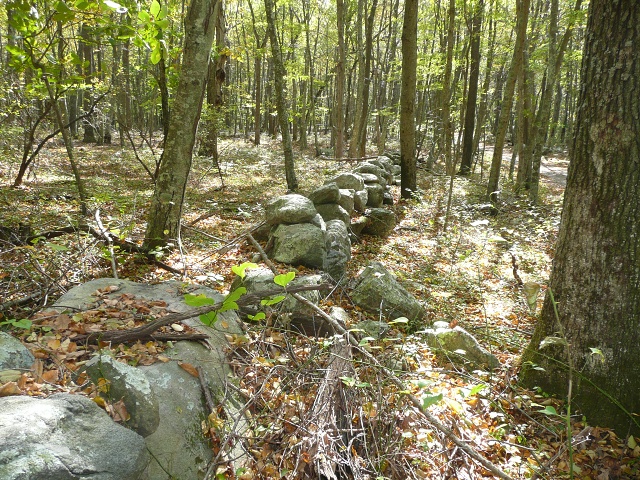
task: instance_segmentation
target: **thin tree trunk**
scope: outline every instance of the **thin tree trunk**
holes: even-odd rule
[[[487,195],[492,202],[497,202],[498,198],[499,182],[505,140],[510,118],[513,99],[518,72],[522,65],[525,41],[529,12],[530,0],[520,0],[517,4],[517,26],[516,41],[514,47],[514,51],[505,87],[497,129],[489,179],[487,187]]]
[[[275,25],[274,0],[264,0],[267,19],[267,30],[271,44],[272,58],[274,69],[274,83],[276,92],[276,105],[281,132],[284,155],[285,171],[287,186],[289,191],[296,191],[298,188],[298,182],[296,177],[291,140],[289,129],[289,115],[286,103],[285,92],[285,81],[286,73]]]
[[[476,110],[478,91],[480,63],[480,37],[484,5],[484,0],[478,0],[474,8],[472,21],[470,47],[470,69],[465,118],[462,156],[459,175],[468,175],[471,170],[473,154],[475,149],[474,140],[474,130],[476,118]]]
[[[166,246],[170,239],[179,239],[180,223],[188,178],[191,166],[195,137],[205,93],[211,49],[215,34],[215,22],[212,18],[215,10],[216,0],[191,0],[185,22],[185,39],[181,71],[172,110],[172,114],[148,219],[145,241],[145,247],[150,248]]]
[[[402,34],[402,81],[400,119],[401,180],[401,196],[406,199],[411,198],[417,191],[416,170],[415,125],[416,72],[417,68],[417,34],[418,0],[405,0],[405,7]]]

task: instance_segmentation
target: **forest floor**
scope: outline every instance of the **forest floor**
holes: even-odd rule
[[[543,162],[540,205],[534,205],[512,193],[510,181],[504,181],[500,210],[491,214],[484,208],[485,180],[478,175],[455,179],[450,218],[445,220],[449,179],[436,168],[436,175],[418,168],[419,200],[399,201],[398,187],[393,187],[398,226],[388,239],[364,237],[353,248],[347,274],[352,278],[371,260],[381,261],[415,297],[427,306],[427,323],[442,321],[465,328],[500,360],[502,367],[494,372],[468,371],[437,356],[424,345],[420,332],[393,328],[384,340],[372,345],[375,356],[395,358],[405,367],[399,375],[417,397],[442,394],[442,399],[428,409],[484,457],[515,478],[576,478],[593,479],[640,478],[640,439],[618,437],[609,430],[592,427],[578,414],[571,417],[572,448],[568,448],[564,402],[539,391],[526,391],[517,384],[519,357],[532,332],[549,276],[562,205],[567,159],[558,157]],[[118,276],[141,282],[157,282],[168,279],[203,284],[226,293],[234,276],[230,267],[250,260],[257,253],[239,236],[262,221],[264,203],[286,192],[279,142],[267,139],[258,148],[240,139],[220,139],[220,174],[211,159],[195,158],[187,193],[180,250],[167,251],[161,261],[185,273],[179,276],[133,255],[116,253]],[[355,454],[372,478],[470,479],[492,477],[411,409],[401,395],[365,364],[357,364],[358,383],[347,386],[358,393],[361,422],[366,432]],[[286,429],[273,427],[292,420],[284,385],[303,399],[315,396],[309,372],[274,373],[283,351],[303,359],[307,369],[323,370],[322,338],[291,338],[269,325],[254,325],[242,344],[252,344],[253,357],[244,359],[238,370],[269,382],[261,413],[255,416],[255,436],[271,440],[253,445],[256,456],[250,478],[298,478],[292,455],[303,456],[298,438]],[[27,336],[14,322],[34,312],[28,296],[50,305],[63,291],[92,278],[113,276],[109,250],[90,235],[71,234],[19,247],[0,239],[0,327]],[[17,229],[27,223],[34,235],[79,223],[77,196],[63,148],[54,145],[42,152],[23,187],[10,188],[18,165],[0,159],[0,226]],[[131,151],[114,146],[81,146],[78,155],[93,208],[98,209],[103,225],[124,239],[141,243],[153,184]],[[350,169],[354,164],[314,158],[311,153],[297,151],[297,169],[301,193],[308,193],[328,176]],[[341,305],[350,313],[353,322],[371,317],[350,303],[347,291],[339,290],[322,302],[322,306]],[[541,285],[535,312],[531,311],[517,279]],[[140,149],[141,159],[153,168],[153,153]],[[45,285],[51,290],[45,300],[37,297]],[[257,395],[255,385],[246,385],[247,390]],[[317,352],[317,360],[309,361],[310,352]],[[295,268],[299,274],[310,273],[306,268]],[[277,357],[272,358],[274,345],[279,345]]]

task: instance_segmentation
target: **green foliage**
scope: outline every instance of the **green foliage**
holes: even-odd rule
[[[14,329],[19,329],[30,330],[32,326],[32,321],[28,319],[22,319],[18,320],[14,319],[8,319],[0,322],[0,327],[7,326]]]

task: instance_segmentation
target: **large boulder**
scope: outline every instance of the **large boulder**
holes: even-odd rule
[[[4,480],[75,480],[80,478],[90,480],[138,480],[147,466],[149,457],[144,439],[136,433],[115,423],[94,401],[80,395],[58,394],[45,399],[41,399],[25,396],[13,396],[0,398],[0,477]]]
[[[444,352],[448,359],[460,364],[467,364],[474,368],[494,369],[499,367],[500,363],[496,356],[487,351],[470,333],[458,326],[450,329],[447,322],[435,322],[432,328],[419,332],[425,334],[425,339],[429,347],[437,351]]]
[[[367,206],[374,208],[378,208],[382,206],[384,201],[384,188],[378,183],[367,183],[365,186],[368,195]]]
[[[357,277],[351,296],[354,303],[364,309],[373,312],[381,312],[391,320],[400,317],[406,317],[412,326],[421,321],[425,314],[425,309],[396,279],[380,262],[371,262]]]
[[[323,204],[316,207],[319,214],[321,215],[325,222],[336,219],[340,220],[348,226],[350,223],[350,216],[348,212],[338,204]]]
[[[280,224],[273,233],[274,244],[270,257],[279,262],[294,265],[304,265],[313,268],[324,268],[326,256],[325,232],[316,226],[309,223],[303,223],[299,224],[291,225]]]
[[[169,361],[137,367],[137,373],[142,373],[151,387],[157,403],[159,422],[155,431],[144,439],[152,459],[144,472],[135,478],[142,480],[162,480],[174,478],[201,478],[213,454],[208,440],[202,433],[201,422],[209,413],[204,406],[200,381],[180,367],[181,363],[201,366],[217,404],[225,405],[225,412],[230,422],[237,422],[239,432],[243,432],[246,425],[241,408],[242,400],[234,396],[228,384],[232,375],[225,352],[228,345],[227,335],[241,333],[237,315],[233,310],[218,314],[218,322],[212,327],[204,326],[197,316],[182,322],[207,335],[209,348],[197,342],[175,342],[162,353]],[[182,282],[172,281],[156,284],[140,284],[129,281],[105,278],[94,280],[74,288],[61,297],[56,305],[86,309],[93,308],[96,298],[93,294],[97,291],[108,298],[116,298],[123,294],[129,295],[149,301],[164,300],[167,312],[187,312],[193,308],[184,303],[184,293],[203,294],[219,302],[223,296],[210,288],[194,286],[186,288]],[[133,391],[124,398],[134,397],[144,390],[143,383],[135,373],[132,378],[122,379],[121,384],[136,385],[137,392]],[[236,465],[241,464],[243,453],[239,444],[234,447],[233,456],[238,458]],[[144,414],[149,418],[154,417],[152,412]],[[117,372],[127,373],[125,368]],[[105,290],[114,290],[106,295]],[[117,378],[115,373],[109,377]]]
[[[289,194],[278,197],[270,202],[265,207],[265,211],[266,223],[270,225],[281,224],[291,224],[302,223],[311,221],[317,212],[312,201],[303,195],[295,194]]]
[[[368,210],[365,214],[368,220],[362,232],[362,233],[385,238],[392,233],[397,223],[396,217],[393,211],[385,208],[373,208]]]
[[[351,189],[339,189],[340,197],[336,203],[339,205],[350,215],[354,212],[355,200],[355,190]]]
[[[325,270],[334,281],[339,282],[345,277],[346,271],[346,266],[351,257],[351,244],[348,230],[343,221],[335,219],[327,222],[327,257]]]
[[[355,191],[354,196],[354,209],[358,212],[363,213],[366,209],[368,201],[368,193],[367,189],[362,189],[364,190]]]
[[[5,332],[0,332],[0,371],[5,370],[26,370],[30,369],[34,362],[34,357],[31,353],[21,342]]]
[[[331,203],[338,203],[341,195],[340,189],[335,182],[332,182],[319,187],[312,192],[309,196],[309,198],[315,205]]]
[[[380,184],[384,186],[393,182],[393,177],[391,173],[377,165],[368,162],[364,162],[357,166],[354,170],[354,172],[359,173],[367,173],[376,175]]]
[[[364,188],[364,181],[361,176],[354,173],[345,172],[347,173],[342,173],[325,181],[325,184],[332,183],[336,183],[337,186],[342,189],[352,189],[356,191],[363,190]]]

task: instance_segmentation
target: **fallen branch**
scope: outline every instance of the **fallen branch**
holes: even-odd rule
[[[223,300],[214,304],[197,307],[185,312],[171,314],[152,321],[142,326],[126,330],[113,330],[102,332],[96,332],[85,335],[79,335],[72,338],[76,343],[80,342],[93,343],[99,342],[124,343],[133,341],[154,338],[159,338],[160,334],[154,334],[155,331],[162,327],[185,320],[197,317],[203,314],[218,310],[223,306]],[[267,290],[251,294],[244,295],[236,302],[239,307],[252,304],[264,298],[285,293],[297,294],[296,292],[322,289],[328,286],[322,284],[320,285],[311,285],[282,288]]]

